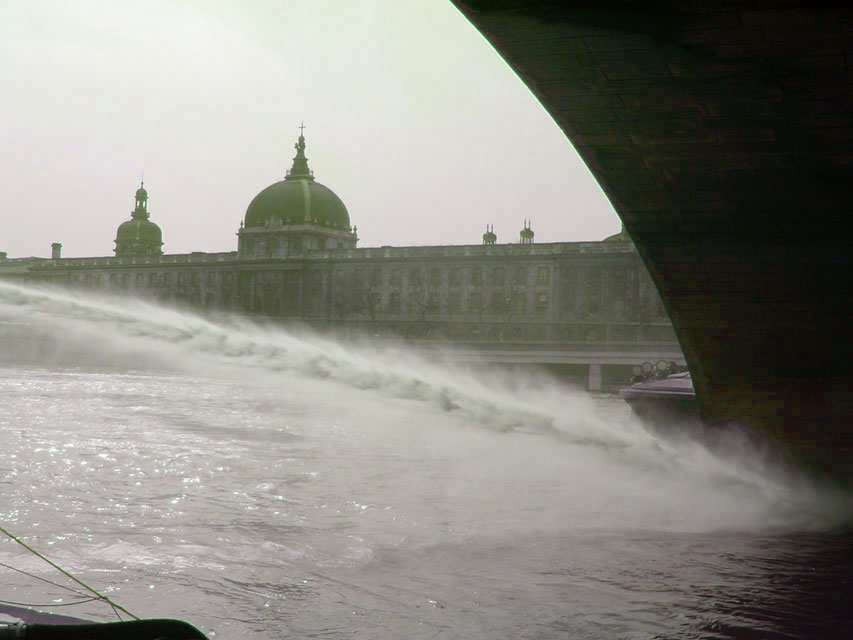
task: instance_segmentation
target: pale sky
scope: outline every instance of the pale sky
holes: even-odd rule
[[[51,242],[62,242],[64,256],[113,255],[116,227],[128,218],[143,171],[152,220],[162,227],[165,253],[235,251],[237,229],[251,199],[264,187],[282,178],[290,166],[300,122],[304,120],[309,164],[318,180],[341,196],[360,235],[359,246],[479,243],[486,224],[493,224],[500,243],[517,242],[524,218],[531,218],[537,242],[599,240],[620,230],[617,215],[563,133],[510,68],[450,2],[443,0],[104,0],[6,0],[0,3],[0,249],[12,257],[49,256]]]

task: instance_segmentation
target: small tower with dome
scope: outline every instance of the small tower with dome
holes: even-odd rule
[[[482,237],[484,245],[492,245],[496,244],[497,237],[494,231],[493,225],[487,225],[486,231]]]
[[[534,240],[534,233],[531,228],[531,221],[526,219],[525,219],[523,228],[520,232],[520,244],[533,244]]]
[[[319,249],[355,248],[358,240],[356,228],[351,226],[347,209],[341,200],[333,191],[316,181],[305,154],[306,144],[302,125],[295,148],[296,152],[292,166],[283,179],[263,189],[250,203],[238,233],[238,256],[255,258],[281,258]]]
[[[149,220],[150,215],[147,208],[148,194],[143,181],[135,195],[135,207],[131,215],[131,219],[121,224],[118,228],[115,242],[116,246],[114,250],[117,257],[130,256],[158,256],[162,254],[162,232],[158,225]]]

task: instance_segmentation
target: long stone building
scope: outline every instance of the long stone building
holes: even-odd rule
[[[359,334],[368,338],[412,341],[425,349],[452,344],[455,353],[502,363],[551,365],[585,381],[593,389],[626,383],[631,366],[653,359],[684,361],[663,305],[632,242],[623,232],[600,242],[535,243],[533,230],[526,219],[516,244],[498,244],[493,229],[487,228],[480,244],[465,245],[357,248],[358,236],[343,202],[329,189],[316,181],[305,156],[305,138],[300,134],[292,167],[283,179],[262,190],[249,205],[239,230],[237,251],[221,253],[162,254],[162,232],[147,213],[148,191],[140,185],[131,219],[118,227],[114,257],[61,258],[59,244],[54,245],[52,258],[9,259],[0,253],[0,276],[28,283],[46,283],[84,289],[110,289],[208,312],[232,312],[280,322],[301,323],[316,329]]]

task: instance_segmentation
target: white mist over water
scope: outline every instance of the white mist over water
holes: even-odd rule
[[[0,320],[33,325],[36,331],[49,332],[57,354],[70,348],[103,363],[105,359],[120,367],[153,366],[282,388],[332,415],[341,411],[370,438],[393,440],[402,454],[416,459],[419,451],[401,450],[416,443],[427,457],[433,448],[458,458],[453,487],[470,525],[509,529],[552,530],[608,528],[690,531],[777,527],[818,528],[844,523],[850,515],[848,499],[799,479],[783,479],[760,468],[744,467],[745,455],[734,464],[715,457],[698,445],[661,443],[638,426],[624,407],[606,407],[581,393],[544,379],[517,380],[511,389],[496,377],[474,374],[440,362],[428,362],[398,347],[383,349],[367,344],[345,345],[332,340],[252,324],[232,318],[219,325],[196,315],[131,299],[0,284]],[[399,480],[399,492],[411,491],[418,482],[416,464],[410,477]]]

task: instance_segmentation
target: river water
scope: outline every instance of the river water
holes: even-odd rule
[[[225,320],[216,324],[186,313],[136,302],[0,285],[0,478],[3,484],[2,526],[139,617],[182,617],[215,638],[853,638],[851,497],[761,464],[758,454],[736,440],[722,460],[690,442],[660,442],[643,430],[617,399],[592,398],[544,378],[509,378],[421,360],[403,350],[338,342]],[[9,539],[0,545],[0,600],[45,605],[69,605],[83,597],[42,580],[73,584]],[[105,603],[89,602],[52,610],[88,619],[115,620]]]

